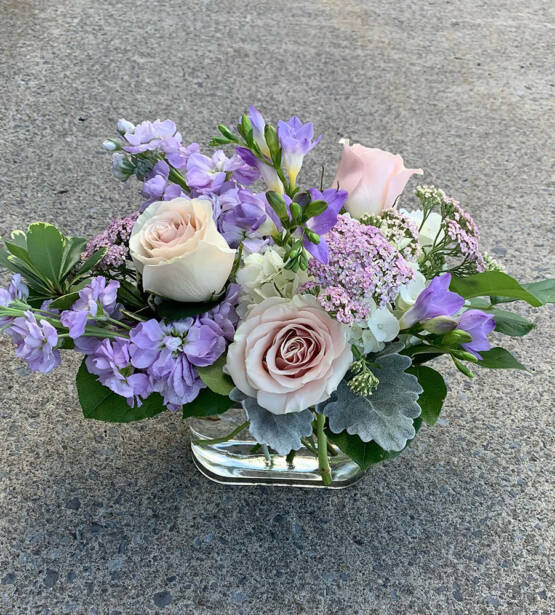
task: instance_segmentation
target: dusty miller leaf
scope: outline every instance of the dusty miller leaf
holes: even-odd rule
[[[332,432],[339,433],[345,430],[351,435],[358,435],[363,442],[374,441],[386,451],[400,451],[415,434],[413,419],[420,415],[421,409],[417,401],[422,389],[416,378],[404,371],[411,365],[411,359],[403,355],[393,354],[375,359],[379,366],[371,369],[380,382],[370,397],[362,397],[352,392],[344,380],[329,403],[323,408],[323,412],[329,419],[329,426]]]
[[[230,395],[231,400],[241,403],[250,422],[249,431],[258,443],[267,445],[281,455],[285,455],[291,451],[300,449],[302,445],[301,438],[312,434],[312,426],[313,416],[311,411],[307,409],[299,412],[276,415],[258,405],[256,399],[246,396],[235,388]]]

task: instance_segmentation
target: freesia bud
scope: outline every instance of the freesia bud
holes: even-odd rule
[[[117,125],[117,129],[119,133],[123,135],[124,134],[128,132],[134,132],[135,128],[134,124],[122,118],[122,119],[118,120]]]
[[[452,317],[446,316],[440,316],[426,320],[421,323],[423,328],[427,331],[431,333],[438,334],[443,334],[448,333],[456,328],[458,324],[458,320]]]
[[[114,177],[122,181],[126,181],[135,171],[135,166],[129,158],[122,152],[112,154],[112,170]]]
[[[472,335],[466,331],[460,329],[456,329],[443,336],[442,343],[446,345],[452,345],[457,344],[468,343],[472,341]]]
[[[108,139],[104,141],[102,145],[105,150],[109,152],[113,152],[118,150],[122,148],[121,147],[120,143],[112,139]]]

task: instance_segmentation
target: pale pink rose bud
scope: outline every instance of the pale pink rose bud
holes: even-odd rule
[[[348,140],[342,140],[344,148],[333,187],[348,191],[348,198],[343,207],[355,218],[359,218],[366,214],[373,215],[380,215],[384,210],[392,208],[412,174],[423,174],[422,169],[405,169],[402,157],[379,149],[365,147],[359,144],[350,145]]]

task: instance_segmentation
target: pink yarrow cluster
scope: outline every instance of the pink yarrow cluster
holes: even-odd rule
[[[447,233],[452,240],[458,244],[461,252],[467,260],[476,263],[476,267],[479,272],[484,271],[486,267],[485,263],[479,248],[479,231],[478,227],[470,215],[464,211],[458,202],[449,197],[445,196],[445,203],[451,206],[453,210],[451,215],[447,222]]]
[[[140,212],[136,211],[128,216],[113,220],[105,230],[88,242],[83,253],[82,258],[84,260],[88,258],[96,251],[104,247],[109,248],[102,260],[98,263],[97,268],[101,270],[116,269],[124,265],[129,257],[128,243],[132,229],[138,217]]]
[[[367,319],[370,314],[372,300],[381,305],[392,301],[397,295],[401,286],[409,282],[414,277],[414,271],[407,263],[399,251],[390,244],[376,227],[362,224],[346,215],[339,215],[337,223],[326,237],[330,253],[329,264],[323,264],[312,258],[309,263],[309,273],[314,277],[314,281],[306,283],[301,290],[315,293],[319,302],[326,311],[334,315],[337,320],[348,325]]]

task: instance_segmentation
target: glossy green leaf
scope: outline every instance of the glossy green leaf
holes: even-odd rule
[[[465,298],[492,296],[507,297],[524,300],[534,307],[540,306],[542,302],[510,276],[502,272],[496,271],[489,271],[465,277],[459,277],[453,276],[450,285],[450,290],[457,293]]]
[[[233,390],[234,386],[233,382],[229,376],[223,373],[223,368],[226,362],[226,355],[224,354],[213,364],[209,366],[196,368],[201,379],[210,390],[220,395],[227,396]]]
[[[519,362],[510,352],[503,348],[499,347],[495,347],[488,351],[480,351],[480,354],[483,358],[475,364],[480,367],[494,369],[511,369],[526,370],[526,367]]]
[[[66,310],[70,308],[79,298],[79,294],[77,290],[77,292],[72,292],[54,299],[50,305],[50,308],[55,309],[62,310]]]
[[[511,336],[523,336],[530,332],[536,325],[520,315],[507,311],[499,309],[496,309],[491,312],[495,319],[495,331]]]
[[[222,298],[217,299],[219,300],[205,302],[193,303],[185,303],[174,301],[167,299],[163,299],[160,304],[155,305],[156,314],[168,321],[173,321],[195,316],[206,312],[215,307],[221,302]]]
[[[220,414],[224,412],[235,404],[229,397],[218,394],[207,388],[201,390],[197,398],[190,403],[183,406],[183,418],[195,416],[196,417],[210,416]]]
[[[87,259],[84,262],[75,273],[75,278],[79,278],[94,268],[102,259],[105,255],[108,249],[107,247],[103,247],[96,251]]]
[[[60,279],[64,279],[70,272],[80,261],[82,252],[85,248],[87,241],[85,238],[66,238],[66,240],[62,262],[60,270]]]
[[[417,377],[419,383],[423,389],[418,399],[418,403],[422,409],[421,417],[427,424],[433,426],[439,417],[443,404],[447,394],[447,388],[441,374],[428,366],[419,365],[410,367],[407,371]]]
[[[30,225],[27,234],[27,244],[29,256],[35,268],[47,279],[55,283],[59,282],[63,258],[65,245],[63,236],[57,228],[52,225],[38,222]]]
[[[555,303],[555,277],[550,279],[545,279],[540,281],[524,284],[523,287],[539,299],[544,304],[551,303]]]
[[[162,398],[159,394],[154,393],[144,400],[140,407],[131,408],[123,397],[116,394],[100,383],[95,375],[89,373],[83,359],[77,375],[76,382],[79,399],[85,418],[111,422],[127,423],[140,420],[154,416],[166,410]]]

